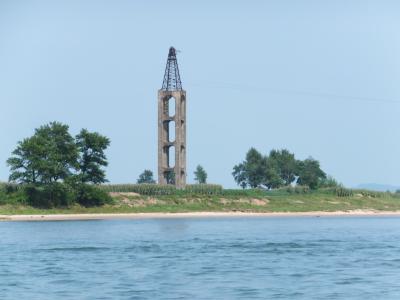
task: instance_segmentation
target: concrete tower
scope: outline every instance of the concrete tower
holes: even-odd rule
[[[158,92],[158,180],[159,184],[174,184],[178,188],[183,188],[186,183],[186,93],[182,88],[176,56],[176,51],[172,46],[169,51],[162,88]]]

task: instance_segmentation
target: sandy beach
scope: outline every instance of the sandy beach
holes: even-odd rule
[[[176,213],[115,213],[103,214],[99,213],[87,214],[60,214],[38,215],[0,215],[0,221],[45,221],[90,220],[101,220],[124,219],[140,219],[173,218],[202,218],[225,217],[305,217],[323,217],[346,216],[400,216],[400,211],[385,211],[363,210],[354,210],[352,211],[346,211],[324,212],[317,211],[311,212],[272,212],[262,213],[240,212],[198,212]]]

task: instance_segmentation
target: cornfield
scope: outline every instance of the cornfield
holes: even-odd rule
[[[222,193],[223,189],[221,185],[211,184],[191,184],[186,186],[184,190],[187,193],[196,194],[215,195],[219,195]]]
[[[349,197],[353,196],[353,190],[344,188],[342,187],[335,189],[335,193],[337,197]]]
[[[177,190],[174,186],[170,185],[145,184],[107,184],[105,185],[100,185],[101,189],[107,192],[130,192],[137,193],[143,195],[168,195],[175,194]]]
[[[108,184],[106,185],[101,185],[100,188],[107,192],[132,192],[137,193],[143,195],[148,195],[152,196],[159,195],[187,194],[193,194],[214,195],[221,194],[223,189],[221,185],[207,184],[198,184],[188,185],[182,190],[177,189],[172,185],[145,184]]]

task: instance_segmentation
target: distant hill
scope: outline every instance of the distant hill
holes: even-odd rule
[[[366,189],[376,191],[388,191],[395,192],[396,190],[400,190],[400,186],[396,186],[383,184],[371,183],[364,183],[366,184],[361,184],[355,187],[358,189]]]

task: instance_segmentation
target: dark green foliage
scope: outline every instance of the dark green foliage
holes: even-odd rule
[[[155,184],[156,182],[153,177],[153,172],[150,170],[144,170],[142,174],[140,174],[138,180],[137,179],[137,184]]]
[[[101,206],[107,204],[111,204],[113,201],[110,195],[106,192],[98,187],[98,186],[86,184],[81,184],[76,187],[77,201],[80,205],[87,207],[97,206]]]
[[[265,158],[254,148],[252,148],[247,152],[245,161],[235,166],[232,174],[236,182],[243,188],[249,187],[254,188],[261,187],[265,181],[265,177],[266,163]]]
[[[289,185],[294,182],[297,174],[298,168],[298,162],[295,158],[294,154],[285,149],[280,150],[272,150],[269,155],[269,160],[271,160],[271,167],[274,169],[281,180],[283,185]]]
[[[107,137],[103,136],[96,132],[92,133],[85,129],[82,129],[80,133],[76,137],[76,145],[79,151],[78,166],[79,176],[81,183],[92,183],[97,184],[106,182],[105,171],[101,168],[108,165],[104,151],[105,151],[110,144],[110,141]]]
[[[264,180],[265,175],[264,172],[266,167],[266,163],[263,156],[254,148],[251,148],[248,152],[246,156],[246,159],[244,163],[247,180],[247,184],[252,188],[256,188],[261,186]]]
[[[13,183],[0,183],[0,191],[4,192],[6,194],[10,194],[15,193],[21,190],[21,185],[20,185]]]
[[[195,177],[195,181],[199,184],[206,184],[207,178],[207,174],[203,167],[200,165],[198,165],[194,173]]]
[[[19,184],[11,183],[2,187],[3,193],[14,194],[22,187],[26,199],[26,203],[32,206],[42,208],[67,207],[77,202],[85,206],[102,205],[112,200],[109,195],[95,187],[86,184],[91,183],[97,184],[105,182],[105,172],[101,168],[108,165],[104,151],[110,144],[109,139],[97,133],[91,133],[84,129],[74,139],[68,132],[69,126],[56,122],[52,122],[35,130],[34,135],[19,142],[16,149],[12,152],[12,156],[7,161],[11,171],[10,180]]]
[[[272,150],[269,155],[263,156],[256,149],[251,148],[246,155],[246,159],[241,163],[234,166],[232,174],[237,184],[244,188],[248,187],[255,188],[260,188],[275,189],[283,186],[292,184],[297,178],[297,185],[305,185],[315,190],[326,178],[325,173],[320,169],[319,162],[311,158],[301,161],[296,160],[294,155],[285,149],[281,150]],[[330,185],[333,184],[333,179],[325,183]]]
[[[44,150],[40,143],[39,138],[35,136],[25,139],[22,141],[18,142],[17,148],[12,152],[12,156],[7,160],[7,164],[10,168],[11,173],[9,177],[9,181],[15,181],[23,183],[36,183],[41,162],[43,155]]]
[[[244,163],[240,163],[240,164],[234,166],[232,174],[234,178],[234,179],[237,183],[240,186],[244,189],[246,188],[248,184],[247,181],[247,176]]]
[[[277,165],[277,162],[269,157],[265,157],[264,160],[264,173],[263,184],[266,188],[271,189],[279,188],[279,187],[283,186],[284,180],[280,177],[279,173],[279,169]]]
[[[319,162],[318,161],[313,159],[314,158],[309,158],[307,159],[299,162],[299,176],[297,180],[297,183],[301,185],[306,185],[310,187],[312,189],[317,189],[321,181],[325,179],[326,178],[326,174],[320,168]]]
[[[30,184],[25,186],[24,190],[27,197],[27,204],[28,204],[34,207],[44,208],[63,207],[67,207],[73,204],[76,197],[74,190],[69,186],[65,184],[54,182],[55,183],[47,184],[42,186],[38,186]]]
[[[72,174],[72,170],[77,167],[78,151],[73,138],[68,132],[68,126],[57,122],[52,122],[47,125],[42,126],[35,130],[35,134],[31,137],[19,142],[17,147],[12,153],[13,156],[8,159],[7,163],[10,167],[11,172],[10,181],[15,181],[20,183],[37,184],[48,184],[63,180]]]

